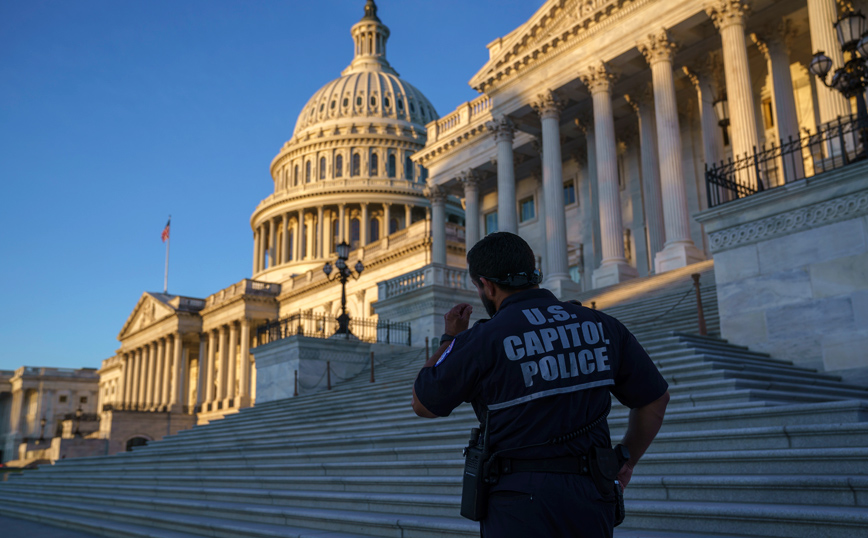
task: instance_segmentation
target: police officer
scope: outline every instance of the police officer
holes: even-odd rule
[[[438,350],[430,357],[418,375],[413,387],[413,408],[418,416],[429,418],[448,416],[462,401],[471,403],[481,424],[488,423],[491,448],[500,455],[492,466],[493,481],[488,494],[487,514],[481,521],[482,537],[612,537],[616,495],[597,485],[588,468],[594,465],[587,459],[598,447],[611,448],[609,429],[605,417],[610,405],[610,393],[631,410],[622,444],[629,450],[629,458],[616,474],[623,488],[629,483],[634,467],[659,431],[669,398],[668,385],[634,336],[618,320],[575,303],[559,302],[550,291],[537,287],[542,277],[535,269],[535,257],[529,245],[517,235],[501,232],[485,236],[467,254],[469,273],[490,319],[468,328],[471,305],[458,304],[445,315],[446,330]],[[583,431],[573,438],[565,434]]]

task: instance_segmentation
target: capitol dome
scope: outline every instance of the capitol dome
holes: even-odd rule
[[[355,49],[353,60],[338,78],[326,84],[314,94],[300,111],[292,136],[283,146],[270,165],[275,191],[258,205],[251,218],[254,235],[253,275],[258,281],[281,282],[309,271],[320,271],[324,263],[332,259],[336,244],[346,241],[360,258],[376,263],[372,254],[394,247],[387,238],[395,233],[405,237],[422,234],[431,204],[424,196],[428,171],[412,161],[411,156],[426,144],[425,126],[438,118],[435,108],[418,89],[401,79],[386,59],[386,45],[391,31],[378,19],[375,1],[367,0],[363,18],[350,29]],[[464,219],[461,207],[453,201],[447,204],[447,214],[455,224]]]

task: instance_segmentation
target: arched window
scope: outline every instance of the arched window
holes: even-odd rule
[[[352,167],[351,176],[356,177],[360,175],[360,154],[356,153],[352,155]]]
[[[388,164],[387,169],[388,169],[387,173],[389,178],[394,178],[396,174],[396,158],[394,154],[390,154],[388,158]]]
[[[319,179],[324,180],[326,177],[326,159],[325,157],[321,157],[320,161],[319,170]]]
[[[414,169],[413,162],[409,155],[405,157],[404,170],[404,175],[406,180],[412,181],[414,177]]]
[[[373,242],[379,240],[379,218],[371,218],[369,223],[370,237],[370,241]]]
[[[335,162],[335,166],[334,177],[338,178],[342,177],[343,157],[340,154],[336,156]]]
[[[311,179],[312,165],[310,161],[306,161],[305,178],[305,182],[308,183],[312,180]]]
[[[358,248],[360,240],[360,222],[358,218],[353,218],[350,222],[350,244],[352,250]]]
[[[389,228],[389,234],[392,234],[398,231],[399,227],[399,224],[398,219],[394,217],[390,219]]]
[[[299,167],[297,163],[294,168],[294,172],[293,185],[297,187],[299,180]]]
[[[370,157],[370,176],[375,178],[378,174],[378,156],[376,153],[372,153]]]

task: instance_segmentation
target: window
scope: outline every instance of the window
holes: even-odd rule
[[[413,102],[411,100],[409,107],[410,105],[410,111],[413,113],[415,113],[415,107]]]
[[[358,96],[356,101],[356,105],[360,107],[363,103],[362,97],[360,96]]]
[[[385,97],[384,100],[384,104],[386,108],[390,108],[391,104],[389,97]]]
[[[534,218],[535,218],[535,211],[534,200],[532,196],[527,198],[523,199],[519,202],[520,212],[520,222],[525,222]]]
[[[322,103],[320,107],[320,112],[323,112],[324,110],[324,103]]]
[[[376,107],[377,103],[377,101],[376,96],[373,96],[373,94],[370,98],[370,103],[371,107]]]
[[[390,154],[388,158],[388,164],[387,169],[388,167],[387,173],[389,178],[394,178],[396,174],[396,158],[394,154]]]
[[[349,102],[348,98],[344,98],[342,103],[343,107],[347,107],[349,103]]]
[[[307,252],[307,231],[308,227],[306,223],[304,223],[301,228],[300,237],[300,248],[301,246],[300,252],[299,259],[305,259]]]
[[[87,404],[88,400],[88,397],[84,396],[82,397],[80,397],[80,403],[83,404]]]
[[[67,403],[68,400],[68,396],[66,395],[60,395],[59,398],[59,403]]]
[[[769,130],[775,127],[773,108],[772,110],[772,103],[770,97],[762,100],[762,110],[764,125],[765,130]]]
[[[293,184],[297,187],[299,180],[299,166],[296,164],[294,168],[294,180]]]
[[[311,177],[312,165],[310,161],[306,161],[305,178],[305,182],[308,183],[311,181]]]
[[[564,204],[568,205],[576,203],[575,190],[575,186],[574,181],[570,181],[564,184]]]
[[[399,111],[403,112],[403,108],[404,108],[403,104],[403,100],[399,98],[396,102],[397,102],[397,107]]]
[[[360,239],[360,222],[358,218],[353,218],[350,223],[350,244],[352,249],[358,248]]]
[[[378,174],[378,156],[376,153],[372,153],[370,157],[370,176],[375,178]]]
[[[342,177],[342,173],[343,161],[342,155],[337,155],[335,160],[335,164],[334,177],[338,178]]]
[[[294,261],[294,236],[295,234],[293,229],[289,231],[288,239],[289,253],[288,258],[290,261]]]
[[[330,105],[330,109],[334,109],[336,105],[336,101],[334,100],[333,100]]]
[[[426,181],[428,177],[428,173],[427,168],[423,167],[420,167],[420,175],[419,180],[420,182],[424,182]]]
[[[356,152],[352,157],[352,167],[351,176],[355,177],[360,175],[360,155]]]
[[[320,161],[319,172],[319,179],[324,180],[326,177],[326,159],[325,157],[321,157]]]
[[[332,222],[332,245],[330,250],[333,252],[335,251],[334,245],[336,245],[340,242],[339,238],[340,224],[339,220],[336,217]]]
[[[497,212],[496,210],[485,215],[485,234],[487,235],[498,231]]]
[[[404,168],[404,175],[406,180],[412,181],[414,177],[414,169],[413,162],[408,154],[405,159]]]
[[[370,237],[370,241],[373,242],[379,240],[379,218],[372,218],[369,223]]]
[[[581,283],[581,273],[578,265],[574,265],[569,267],[569,276],[572,281],[576,283]]]

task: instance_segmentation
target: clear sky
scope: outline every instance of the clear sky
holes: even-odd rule
[[[116,337],[144,290],[162,292],[166,248],[159,237],[170,213],[172,217],[169,293],[202,298],[251,275],[252,234],[248,220],[257,203],[273,190],[268,166],[283,143],[290,138],[299,111],[315,91],[338,76],[353,58],[350,27],[362,17],[365,0],[52,0],[7,0],[0,2],[0,186],[0,369],[36,366],[96,368],[120,346]],[[404,79],[421,89],[443,116],[477,95],[466,83],[488,59],[486,44],[523,23],[542,5],[543,0],[379,0],[379,18],[391,28],[387,58]]]

